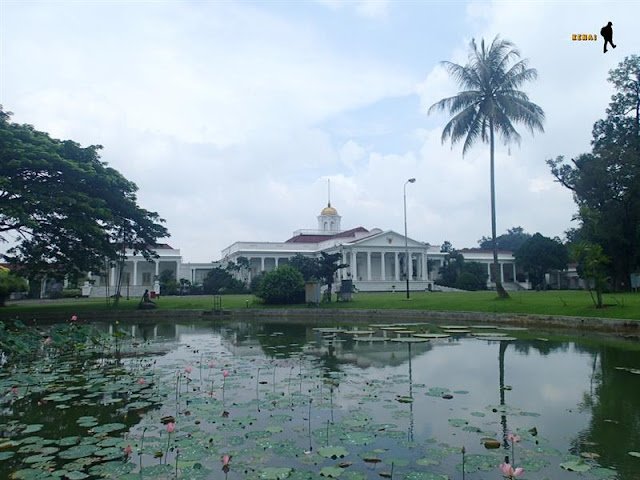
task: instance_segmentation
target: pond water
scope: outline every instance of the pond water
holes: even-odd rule
[[[637,342],[590,336],[561,338],[554,333],[477,326],[457,331],[434,325],[351,327],[321,329],[299,325],[271,324],[257,325],[239,321],[212,325],[196,321],[150,325],[120,325],[122,333],[113,337],[114,325],[98,325],[110,342],[58,357],[45,347],[37,362],[6,366],[0,371],[0,478],[32,479],[165,478],[204,479],[427,479],[499,479],[504,460],[525,470],[520,479],[640,479],[640,348]],[[429,334],[426,342],[410,343],[415,332]]]

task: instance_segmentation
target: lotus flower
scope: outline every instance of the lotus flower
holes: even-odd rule
[[[231,456],[227,454],[226,454],[221,457],[222,464],[222,470],[225,474],[225,479],[230,469],[230,464]]]
[[[519,435],[511,433],[510,432],[507,436],[508,441],[511,443],[516,443],[520,442],[521,439]]]
[[[504,463],[500,465],[500,469],[505,477],[512,479],[517,477],[521,475],[524,473],[524,469],[522,467],[518,467],[514,469],[512,465],[507,463]]]
[[[188,367],[185,367],[184,371],[188,374],[190,374],[192,371],[192,367],[190,366],[186,366]]]
[[[144,385],[146,382],[144,378],[139,378],[137,382],[140,385]]]
[[[51,336],[47,336],[43,341],[44,344],[47,345],[51,344],[52,342],[53,341]]]
[[[230,374],[228,370],[223,370],[223,373],[222,371],[223,378],[227,378],[229,375]]]
[[[76,316],[75,314],[71,316],[70,321],[72,322],[76,322],[78,319],[77,314]]]
[[[170,422],[166,424],[166,429],[168,433],[172,433],[175,429],[175,423],[171,422]]]
[[[132,445],[126,445],[128,446],[124,447],[124,453],[127,457],[131,454],[133,450],[131,446]]]
[[[215,363],[212,359],[208,364],[209,368],[214,368],[216,364]]]

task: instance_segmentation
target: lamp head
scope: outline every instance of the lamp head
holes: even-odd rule
[[[411,178],[407,180],[409,181],[407,182],[411,183],[415,183],[416,179],[415,178]]]

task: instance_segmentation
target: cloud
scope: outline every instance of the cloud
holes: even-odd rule
[[[327,7],[334,11],[343,10],[352,10],[359,16],[372,19],[384,19],[389,15],[390,3],[388,0],[354,0],[350,1],[346,0],[317,0],[318,3]]]
[[[490,231],[488,149],[480,143],[462,158],[461,149],[439,141],[446,114],[426,115],[426,109],[440,98],[455,94],[458,89],[438,61],[466,62],[470,38],[492,38],[497,34],[514,41],[540,75],[525,91],[547,111],[546,133],[533,136],[524,131],[521,147],[497,146],[496,165],[499,232],[516,225],[551,236],[563,234],[575,209],[570,193],[554,182],[544,161],[561,154],[570,157],[589,149],[591,126],[603,114],[612,92],[606,81],[607,71],[640,46],[633,33],[636,7],[589,3],[576,12],[572,5],[544,3],[469,3],[460,29],[452,32],[444,7],[436,9],[443,22],[429,21],[430,4],[375,2],[324,2],[283,9],[274,4],[202,3],[130,3],[115,9],[109,3],[14,3],[3,5],[0,65],[0,91],[5,108],[15,112],[14,121],[29,123],[60,138],[71,138],[83,144],[104,144],[103,159],[138,185],[140,204],[166,218],[173,246],[181,248],[187,261],[218,260],[221,250],[236,240],[284,241],[295,229],[316,227],[316,218],[326,201],[326,179],[331,177],[332,203],[342,216],[342,227],[366,226],[403,231],[403,184],[411,176],[418,182],[407,186],[407,215],[409,235],[436,244],[449,239],[457,247],[471,246]],[[599,30],[604,18],[613,20],[618,48],[605,56],[596,44],[571,42],[570,33],[585,29]],[[425,33],[422,18],[433,28]]]

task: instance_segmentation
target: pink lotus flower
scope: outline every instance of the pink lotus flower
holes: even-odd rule
[[[518,467],[514,469],[512,465],[507,463],[504,463],[500,465],[500,469],[505,477],[512,479],[517,477],[521,475],[524,473],[524,469],[522,467]]]
[[[216,364],[215,363],[212,359],[208,364],[209,368],[214,368]]]
[[[137,382],[140,385],[144,385],[146,382],[144,378],[139,378]]]
[[[75,314],[71,316],[70,321],[72,322],[76,322],[78,319],[77,314],[76,316]]]
[[[128,446],[124,447],[124,454],[127,456],[131,455],[131,454],[133,450],[131,446],[132,445],[126,445]]]
[[[12,387],[11,390],[12,394],[16,396],[19,394],[18,388],[16,387]]]
[[[166,424],[166,429],[168,433],[172,433],[175,429],[175,423],[171,422],[170,422]]]
[[[188,374],[190,374],[192,371],[192,367],[190,366],[186,366],[188,367],[185,367],[184,371]]]
[[[51,336],[47,336],[43,341],[44,344],[47,345],[51,344],[52,342],[53,341]]]
[[[222,371],[223,378],[227,378],[229,375],[230,374],[228,370],[223,370],[223,373]]]
[[[511,433],[510,432],[507,436],[508,441],[511,443],[516,443],[520,442],[521,438],[519,435]]]
[[[230,462],[231,458],[231,456],[227,454],[224,454],[221,459],[222,461],[223,467],[228,466]]]

